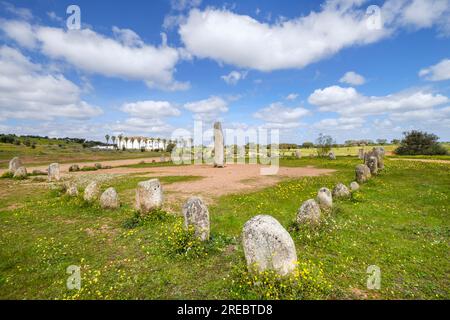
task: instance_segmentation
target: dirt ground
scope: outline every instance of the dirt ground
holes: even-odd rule
[[[212,202],[215,197],[227,194],[252,191],[273,185],[285,179],[302,177],[307,176],[316,176],[326,174],[331,174],[335,170],[325,169],[320,169],[309,166],[305,167],[280,167],[277,174],[269,176],[261,175],[261,170],[264,166],[256,164],[229,164],[224,168],[214,168],[210,165],[189,165],[160,167],[140,168],[118,167],[125,165],[136,164],[142,161],[149,162],[153,161],[158,162],[160,158],[147,158],[143,159],[126,159],[120,160],[102,161],[100,164],[114,167],[110,169],[103,169],[99,171],[82,171],[74,173],[69,173],[68,170],[71,164],[60,164],[61,173],[63,177],[86,175],[115,175],[138,174],[144,177],[183,176],[196,176],[202,178],[197,180],[171,183],[163,186],[168,195],[168,199],[182,201],[190,196],[197,195],[201,196],[208,202]],[[35,167],[27,167],[28,172],[35,170],[46,170],[47,166],[39,166]],[[90,163],[83,163],[83,165],[92,166],[95,162]]]

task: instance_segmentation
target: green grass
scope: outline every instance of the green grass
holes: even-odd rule
[[[310,165],[338,170],[333,175],[289,180],[257,192],[219,197],[210,208],[212,241],[204,255],[194,258],[184,255],[173,255],[168,248],[167,232],[180,225],[182,218],[178,216],[168,219],[152,219],[132,229],[124,228],[123,223],[134,215],[131,201],[126,201],[119,210],[105,211],[94,205],[86,205],[75,199],[69,199],[29,181],[0,180],[0,256],[0,299],[60,299],[64,298],[87,299],[209,299],[254,297],[250,295],[236,295],[230,282],[236,275],[234,269],[245,264],[239,238],[243,224],[256,214],[271,214],[289,229],[302,202],[315,196],[318,189],[323,186],[331,188],[338,182],[349,184],[353,179],[357,159],[340,157],[335,161],[317,159],[281,160],[281,166],[303,166]],[[334,212],[326,217],[319,228],[290,229],[300,261],[320,266],[327,281],[331,286],[330,291],[314,298],[449,299],[450,293],[448,252],[450,235],[449,200],[450,171],[448,164],[390,161],[386,159],[386,171],[363,186],[355,199],[336,201]],[[82,291],[70,291],[66,289],[66,268],[70,265],[80,265],[82,274]],[[148,178],[131,175],[112,180],[109,184],[117,188],[120,196],[132,192],[137,182]],[[381,267],[381,290],[373,291],[366,288],[366,269],[370,264]],[[168,177],[161,179],[163,184],[197,177]]]
[[[143,152],[139,150],[128,150],[124,151],[118,150],[99,150],[88,148],[83,148],[82,145],[74,143],[67,143],[61,140],[54,140],[60,142],[46,141],[37,144],[35,149],[22,145],[18,145],[0,143],[0,168],[7,168],[10,160],[15,156],[19,156],[25,165],[45,165],[52,162],[67,163],[76,163],[100,161],[111,160],[158,157],[163,153],[147,151]],[[167,152],[165,155],[168,156]]]

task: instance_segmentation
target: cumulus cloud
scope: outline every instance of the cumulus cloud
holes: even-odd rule
[[[299,95],[295,93],[292,93],[288,95],[288,97],[287,95],[285,99],[291,101],[295,100],[297,99]]]
[[[336,1],[326,1],[319,11],[291,19],[282,18],[274,23],[263,22],[249,16],[235,13],[230,10],[209,7],[203,10],[195,9],[191,10],[187,18],[180,21],[179,34],[187,49],[194,55],[201,58],[209,58],[222,63],[263,71],[296,68],[300,68],[333,55],[345,48],[374,43],[392,34],[402,28],[422,29],[437,26],[441,29],[441,33],[450,32],[450,23],[449,0],[386,0],[381,9],[382,28],[369,28],[366,7],[361,5],[366,1],[354,0],[338,0]]]
[[[180,83],[174,80],[173,75],[176,65],[180,58],[179,50],[166,45],[164,36],[162,45],[156,46],[145,44],[136,33],[128,29],[113,28],[115,38],[110,38],[89,29],[73,30],[67,31],[61,28],[57,28],[33,25],[23,21],[0,21],[0,27],[6,35],[21,45],[28,48],[36,47],[45,55],[54,59],[60,59],[86,72],[130,80],[142,80],[151,88],[157,88],[169,90],[183,90],[190,86],[186,83]]]
[[[129,114],[133,117],[137,117],[149,119],[153,119],[157,118],[174,116],[178,116],[182,113],[168,101],[156,101],[148,100],[146,101],[141,101],[122,104],[121,110]]]
[[[365,79],[363,76],[356,73],[352,71],[350,71],[346,73],[345,74],[339,81],[341,83],[345,83],[347,84],[356,86],[361,85],[365,83]]]
[[[247,75],[247,72],[232,71],[227,75],[221,76],[221,80],[222,78],[227,84],[231,85],[235,85],[241,80],[245,79]]]
[[[132,117],[127,119],[123,121],[117,121],[116,123],[105,126],[105,130],[113,132],[116,134],[124,133],[128,135],[134,134],[137,135],[162,134],[167,134],[171,132],[174,128],[170,125],[160,119],[153,119],[152,121],[148,121],[148,119],[140,118],[136,118]]]
[[[259,110],[253,114],[254,118],[262,120],[266,122],[265,127],[270,128],[276,128],[281,129],[294,128],[300,126],[300,118],[309,114],[309,111],[306,109],[301,107],[295,108],[289,108],[278,102],[279,103],[274,103],[267,107]]]
[[[218,117],[222,113],[228,112],[228,103],[223,99],[216,96],[212,96],[207,99],[191,102],[184,104],[184,108],[194,113],[194,118],[207,121],[211,121]]]
[[[320,130],[324,131],[333,130],[353,130],[362,127],[365,121],[362,117],[341,117],[339,118],[329,118],[323,119],[313,125],[314,128]]]
[[[420,69],[419,76],[424,78],[427,80],[432,81],[436,81],[449,80],[450,78],[450,59],[444,59],[437,64],[421,70]]]
[[[20,18],[25,20],[29,20],[33,18],[33,15],[31,11],[27,8],[22,8],[18,7],[11,3],[5,1],[1,1],[0,4],[4,9],[5,11],[10,13]]]
[[[435,25],[438,26],[443,34],[450,30],[450,21],[448,17],[450,14],[450,0],[387,0],[382,7],[382,13],[383,19],[386,23],[394,25],[396,27],[408,27],[417,30],[423,28],[429,28]]]
[[[365,96],[359,93],[353,88],[345,88],[338,86],[334,86],[323,89],[317,89],[311,94],[308,100],[311,104],[318,106],[320,111],[327,112],[336,112],[348,116],[354,116],[355,114],[359,116],[380,114],[394,112],[399,112],[424,109],[430,108],[444,104],[448,102],[449,98],[440,94],[436,94],[420,89],[416,90],[412,89],[384,96]]]
[[[80,95],[81,91],[79,87],[60,74],[53,74],[44,72],[42,66],[34,63],[17,50],[3,45],[0,49],[0,118],[27,119],[32,119],[49,120],[57,118],[88,119],[99,115],[103,112],[99,107],[93,106],[81,100]]]
[[[202,58],[208,58],[245,68],[249,68],[264,71],[293,68],[300,68],[336,53],[346,47],[371,43],[385,37],[388,33],[386,29],[378,30],[368,30],[366,23],[365,11],[355,10],[353,6],[337,6],[326,4],[320,12],[311,12],[309,15],[272,24],[264,23],[245,15],[240,15],[224,9],[207,8],[203,11],[196,9],[191,10],[186,21],[180,25],[179,31],[181,38],[187,49],[195,55]]]

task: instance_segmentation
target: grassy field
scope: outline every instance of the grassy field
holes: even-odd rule
[[[101,150],[88,148],[84,148],[79,144],[62,141],[60,147],[58,143],[50,144],[37,144],[35,149],[22,145],[18,145],[0,143],[0,168],[7,168],[9,162],[13,157],[18,156],[28,165],[45,165],[53,162],[66,163],[74,163],[111,160],[156,157],[160,157],[162,153],[146,151],[142,152],[138,150],[114,151],[116,150]]]
[[[337,299],[450,299],[449,263],[450,215],[450,165],[386,160],[386,171],[363,186],[353,199],[336,201],[335,210],[326,217],[320,228],[291,229],[292,222],[301,203],[315,196],[318,189],[323,186],[331,188],[338,182],[350,183],[354,177],[354,167],[359,161],[354,158],[341,157],[334,161],[316,159],[282,160],[282,166],[312,166],[337,169],[334,175],[290,180],[254,193],[230,195],[221,197],[210,207],[212,240],[201,249],[201,254],[176,254],[173,250],[186,238],[178,239],[182,219],[179,215],[160,213],[144,221],[133,221],[132,196],[137,182],[146,179],[137,175],[122,176],[103,182],[102,188],[115,186],[124,205],[116,211],[105,211],[80,199],[71,199],[30,179],[23,181],[0,179],[0,299],[189,299],[256,298],[251,291],[236,288],[236,284],[245,267],[240,235],[244,222],[258,214],[270,214],[279,220],[290,232],[295,242],[299,259],[320,267],[326,280],[330,285],[328,290],[315,294],[314,298]],[[82,291],[66,290],[66,268],[70,265],[81,265]],[[366,285],[368,265],[379,265],[382,274],[381,290],[367,290]],[[162,184],[195,179],[199,177],[164,177]]]

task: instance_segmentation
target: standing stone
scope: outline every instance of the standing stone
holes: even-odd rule
[[[18,179],[23,179],[27,177],[27,171],[25,167],[24,166],[20,166],[22,167],[17,168],[14,173],[13,178]]]
[[[336,156],[335,156],[334,152],[330,152],[329,155],[329,159],[332,160],[336,160]]]
[[[66,189],[66,194],[72,197],[74,197],[78,196],[78,189],[76,185],[77,184],[71,183],[67,185],[66,184],[67,191]]]
[[[224,138],[222,130],[222,127],[220,122],[216,122],[214,125],[214,167],[224,168]]]
[[[50,182],[53,181],[58,181],[61,179],[60,174],[60,167],[58,163],[53,163],[49,165],[48,172],[48,179]]]
[[[205,241],[209,239],[210,231],[210,227],[209,212],[207,207],[199,197],[190,197],[187,201],[182,208],[182,212],[184,217],[185,225],[186,230],[191,224],[194,228],[196,237],[200,239],[201,241]]]
[[[69,167],[69,172],[75,172],[80,171],[80,167],[76,164],[74,164]]]
[[[345,198],[350,196],[350,192],[348,188],[344,184],[340,183],[338,183],[333,190],[332,195],[337,198]]]
[[[324,210],[328,210],[332,208],[332,204],[333,202],[332,198],[332,194],[328,188],[323,187],[318,191],[317,200],[318,205],[319,203],[320,208]]]
[[[100,189],[97,182],[93,181],[85,188],[84,193],[84,200],[90,202],[94,201],[98,198],[100,191]]]
[[[301,151],[300,150],[296,150],[295,152],[295,156],[297,159],[301,159],[302,155],[301,157]]]
[[[95,162],[94,167],[99,170],[100,169],[102,169],[102,167],[101,163],[96,163]]]
[[[160,162],[166,162],[166,160],[165,156],[161,156],[160,158]]]
[[[115,189],[111,187],[104,191],[100,198],[100,204],[103,209],[116,209],[120,207],[120,204],[118,195]]]
[[[261,272],[267,270],[273,270],[281,275],[286,275],[290,273],[296,268],[297,262],[297,256],[294,242],[289,234],[277,220],[270,216],[266,215],[258,215],[246,222],[243,229],[242,237],[244,252],[248,268],[251,270],[254,268]]]
[[[16,170],[23,166],[23,165],[19,157],[14,157],[14,158],[10,160],[9,165],[9,172],[13,173],[14,174]]]
[[[364,149],[359,149],[358,152],[358,158],[362,160],[363,158],[364,160]]]
[[[370,156],[367,161],[367,163],[366,163],[369,168],[372,175],[376,175],[378,172],[378,160],[376,156]]]
[[[321,212],[319,205],[317,203],[314,199],[309,199],[302,204],[297,213],[296,222],[299,224],[317,224],[320,222],[320,218]]]
[[[383,170],[384,168],[384,155],[385,153],[384,148],[380,147],[375,147],[377,148],[373,148],[372,154],[377,158],[377,161],[378,169]]]
[[[371,174],[370,170],[368,166],[364,164],[359,164],[358,166],[357,164],[355,171],[356,177],[356,181],[359,183],[363,183],[369,180],[371,176]]]
[[[161,185],[158,179],[151,179],[147,181],[139,182],[136,191],[135,205],[135,209],[142,214],[147,214],[156,209],[162,208],[163,200],[163,190]]]
[[[359,185],[356,181],[352,181],[354,182],[351,182],[350,187],[351,191],[355,191],[359,190],[360,186]]]

